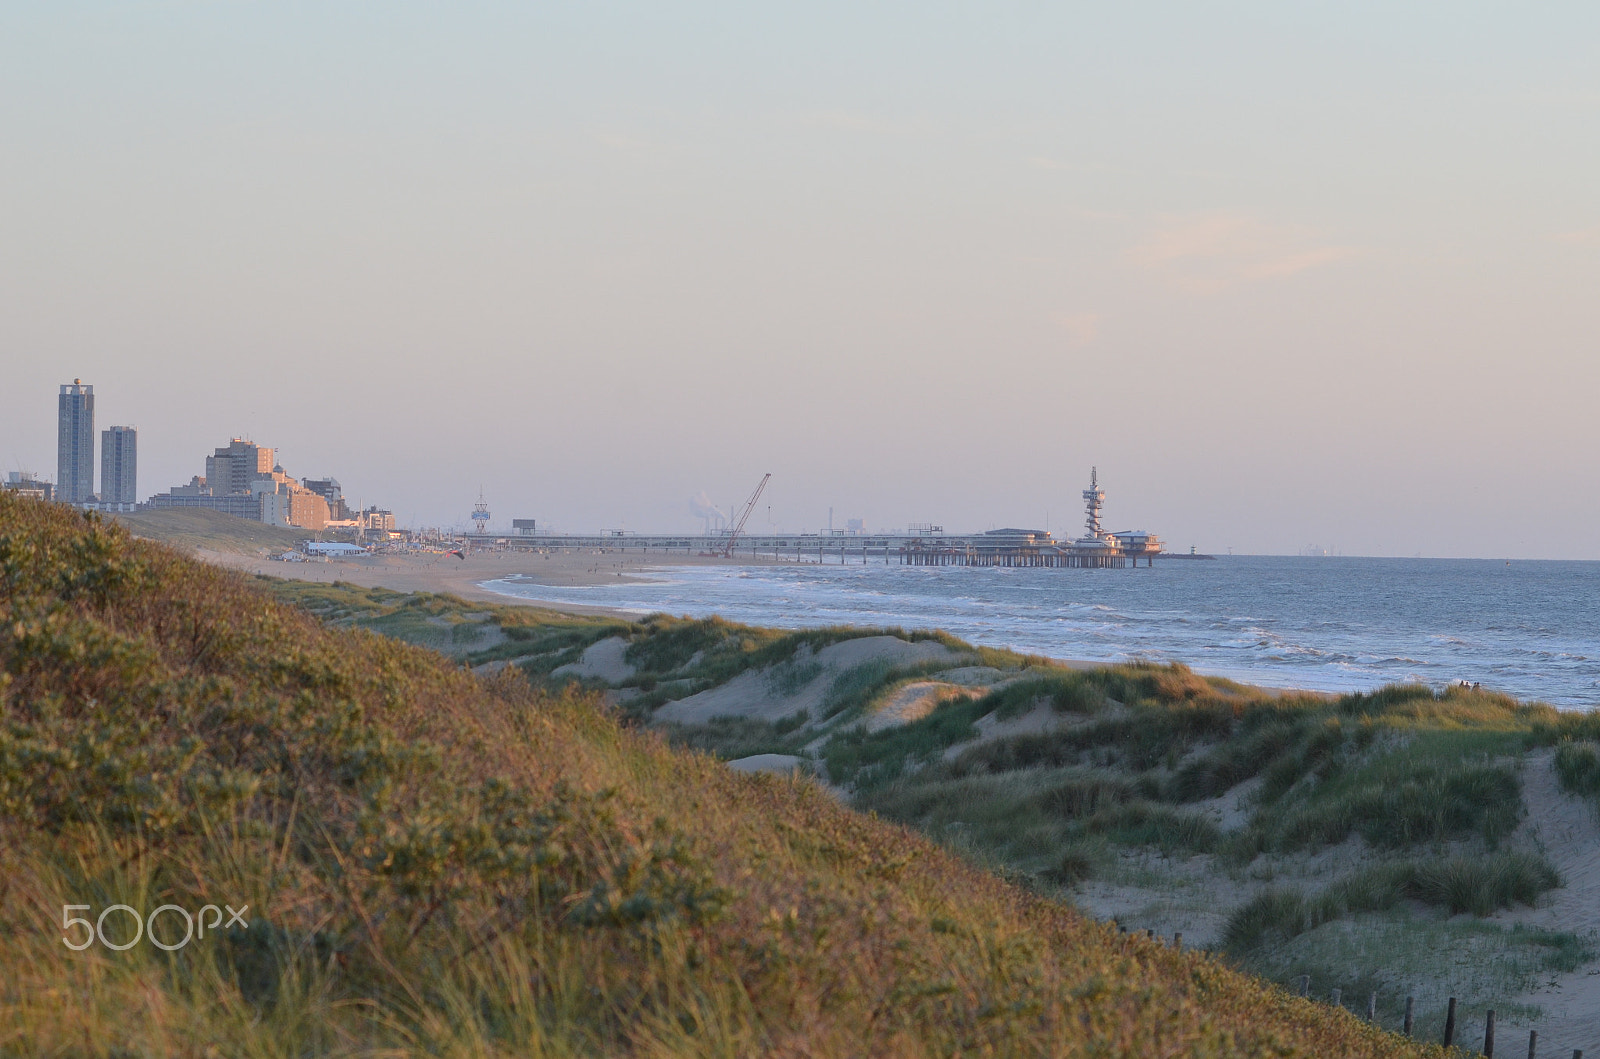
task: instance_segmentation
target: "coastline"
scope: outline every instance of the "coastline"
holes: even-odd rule
[[[533,607],[565,613],[634,619],[636,613],[618,608],[550,601],[482,589],[481,582],[517,576],[541,585],[569,587],[614,583],[618,580],[643,580],[644,570],[686,566],[752,566],[750,559],[690,556],[622,557],[607,554],[569,553],[544,554],[507,552],[469,554],[464,560],[448,554],[384,555],[289,563],[237,552],[196,549],[196,554],[202,561],[247,573],[325,584],[337,581],[369,588],[454,595],[473,602]]]
[[[199,550],[198,557],[207,562],[248,573],[322,584],[342,582],[368,588],[453,595],[472,602],[527,607],[576,615],[637,619],[638,611],[541,599],[482,588],[481,582],[517,576],[537,585],[576,587],[645,580],[644,571],[678,567],[767,566],[759,559],[688,556],[637,558],[587,554],[484,553],[461,559],[449,555],[371,556],[300,563],[287,563],[239,553]],[[1273,697],[1302,696],[1323,699],[1337,698],[1336,693],[1247,681],[1236,682]],[[1117,663],[1078,658],[1051,658],[1052,663],[1070,669],[1093,670]]]

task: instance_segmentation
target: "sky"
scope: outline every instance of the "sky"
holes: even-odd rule
[[[0,464],[54,476],[56,391],[77,376],[96,387],[98,424],[138,428],[142,495],[187,482],[232,435],[275,447],[290,475],[338,477],[352,501],[392,508],[403,525],[464,525],[481,489],[499,527],[524,517],[556,531],[693,531],[693,495],[730,509],[773,474],[750,528],[805,531],[859,517],[873,530],[931,521],[962,532],[1020,524],[1076,533],[1090,467],[1099,467],[1110,528],[1151,530],[1179,550],[1600,559],[1600,5],[1572,3],[707,4],[211,3],[0,3]]]

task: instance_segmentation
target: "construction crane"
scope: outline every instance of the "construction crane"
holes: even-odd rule
[[[747,501],[734,524],[726,544],[722,552],[723,557],[731,559],[734,546],[772,474],[766,473]]]

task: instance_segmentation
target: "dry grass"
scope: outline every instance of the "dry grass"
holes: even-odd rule
[[[331,630],[232,576],[54,506],[0,496],[0,888],[0,1053],[27,1055],[794,1055],[1400,1056],[1437,1054],[1228,970],[1205,957],[1122,936],[976,869],[908,830],[848,811],[811,782],[745,776],[620,727],[589,698],[539,694],[519,674],[485,683],[437,654],[359,631]],[[59,927],[62,905],[116,902],[148,911],[161,904],[249,903],[251,923],[167,954],[153,948],[66,950]]]
[[[258,554],[265,549],[284,551],[294,548],[297,542],[316,536],[310,532],[288,527],[277,527],[211,510],[195,508],[175,508],[116,515],[112,518],[139,537],[183,548]]]

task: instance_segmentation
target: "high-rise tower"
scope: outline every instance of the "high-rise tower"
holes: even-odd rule
[[[87,503],[94,497],[94,388],[75,378],[74,383],[60,386],[58,411],[58,467],[55,499],[68,503]]]
[[[112,426],[101,433],[102,462],[101,473],[101,500],[107,503],[124,504],[137,502],[136,469],[136,430],[127,426]]]

